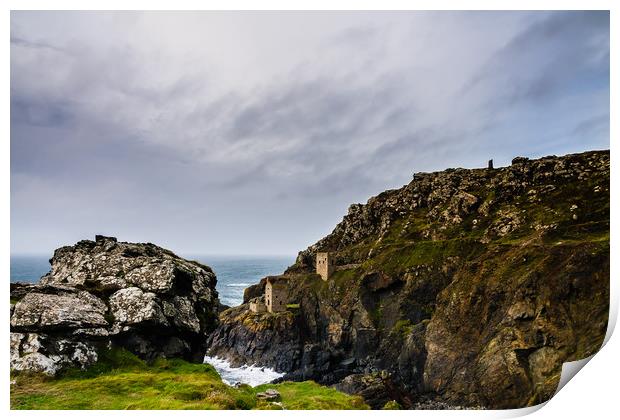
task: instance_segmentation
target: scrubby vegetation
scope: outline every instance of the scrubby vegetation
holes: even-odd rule
[[[12,376],[11,395],[11,409],[251,409],[360,409],[367,408],[360,397],[353,397],[309,381],[298,383],[269,384],[254,388],[244,385],[233,387],[224,384],[215,369],[207,364],[195,364],[177,359],[158,359],[151,363],[146,363],[127,351],[118,349],[104,354],[96,364],[86,371],[74,370],[66,371],[54,379],[43,375],[19,374]],[[256,393],[272,387],[281,393],[281,400],[274,403],[256,399]]]

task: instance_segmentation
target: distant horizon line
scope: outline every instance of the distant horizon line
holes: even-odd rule
[[[296,258],[297,254],[249,254],[245,253],[241,254],[226,254],[204,253],[185,253],[175,252],[176,255],[183,257],[250,257],[291,257]],[[19,252],[15,253],[11,252],[9,257],[32,256],[42,257],[45,256],[53,256],[53,251],[52,253],[40,252]]]

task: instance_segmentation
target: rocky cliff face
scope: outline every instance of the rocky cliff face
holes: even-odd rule
[[[146,359],[162,356],[169,357],[182,357],[189,360],[201,361],[205,354],[207,334],[212,331],[217,319],[218,297],[215,289],[216,277],[210,268],[199,263],[185,260],[166,250],[154,245],[119,242],[114,238],[98,236],[95,241],[81,241],[74,245],[57,249],[51,261],[52,268],[37,285],[11,285],[11,369],[37,371],[53,374],[63,368],[72,366],[85,367],[95,362],[99,351],[110,346],[121,346]]]
[[[291,285],[290,302],[301,304],[293,325],[282,332],[293,338],[299,354],[286,361],[290,379],[312,378],[324,383],[334,383],[363,395],[369,383],[385,398],[371,402],[376,408],[389,399],[396,399],[407,407],[430,400],[443,404],[497,408],[523,407],[549,399],[556,389],[563,362],[590,356],[600,347],[606,331],[609,295],[609,151],[603,151],[534,160],[516,158],[511,166],[497,169],[451,169],[437,173],[416,174],[411,183],[397,190],[386,191],[364,204],[354,204],[332,233],[299,254],[296,264],[286,271]],[[245,364],[259,361],[273,367],[284,361],[262,356],[278,354],[278,334],[250,353],[243,346],[258,337],[239,316],[225,317],[210,339],[212,343],[236,343],[230,348],[216,344],[211,351]],[[314,273],[314,259],[317,251],[330,251],[339,268],[327,282]],[[260,293],[260,286],[247,290],[248,299]]]
[[[298,314],[289,311],[277,313],[254,313],[249,310],[247,304],[243,304],[220,313],[220,322],[218,327],[208,339],[209,354],[216,356],[225,356],[233,366],[241,366],[250,361],[254,364],[261,366],[270,366],[280,372],[289,372],[300,368],[300,357],[303,351],[300,333]]]

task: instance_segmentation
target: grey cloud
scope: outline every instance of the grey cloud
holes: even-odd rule
[[[515,155],[554,154],[608,145],[609,16],[599,12],[407,13],[236,14],[232,13],[13,13],[11,32],[11,172],[12,252],[43,251],[101,231],[129,240],[151,240],[187,253],[294,253],[333,228],[351,202],[365,201],[370,195],[408,182],[413,171],[439,170],[450,166],[482,166],[489,157],[506,164]],[[244,30],[232,31],[242,16]]]
[[[563,12],[550,13],[541,19],[536,19],[499,51],[483,66],[482,71],[466,84],[463,94],[475,94],[474,90],[478,87],[484,88],[489,85],[489,81],[495,81],[502,90],[486,104],[491,110],[499,106],[513,105],[523,102],[538,102],[555,99],[557,95],[570,94],[576,89],[588,88],[588,84],[596,80],[603,86],[608,85],[609,69],[609,13],[604,10],[587,13]]]
[[[43,42],[35,42],[31,41],[15,36],[11,36],[10,41],[12,45],[24,47],[28,48],[41,49],[48,49],[57,52],[65,53],[65,50],[56,46]]]

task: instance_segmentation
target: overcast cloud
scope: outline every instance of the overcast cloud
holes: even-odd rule
[[[506,165],[517,155],[534,157],[609,148],[609,14],[605,12],[252,12],[11,12],[11,253],[51,253],[54,248],[102,233],[130,241],[150,241],[184,254],[295,254],[331,231],[352,202],[364,202],[372,195],[410,182],[412,172],[439,170],[449,167],[481,167],[492,157],[498,165]]]

